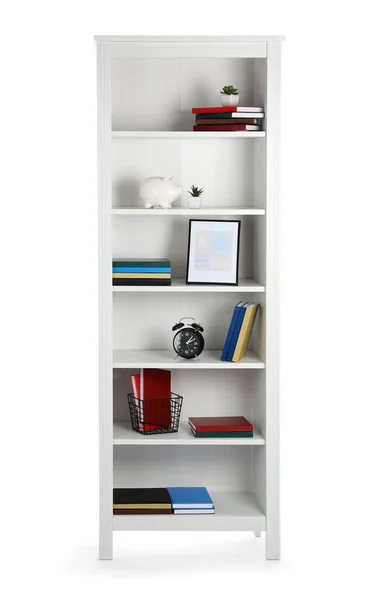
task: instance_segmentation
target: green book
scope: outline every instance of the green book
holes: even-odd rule
[[[170,268],[170,260],[165,258],[155,259],[122,259],[114,259],[112,263],[113,268],[126,267],[137,267]]]
[[[197,438],[249,438],[253,438],[253,432],[210,432],[196,433],[191,429],[192,434]]]

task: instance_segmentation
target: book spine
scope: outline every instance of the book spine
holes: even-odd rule
[[[192,108],[192,113],[195,114],[207,114],[224,113],[228,113],[237,112],[237,107],[226,107],[220,106],[222,107],[210,107]]]
[[[236,322],[234,331],[232,336],[230,345],[227,356],[227,361],[232,361],[232,360],[241,329],[242,323],[244,319],[246,310],[246,307],[242,306],[241,308],[240,306],[238,317]]]
[[[118,259],[112,261],[112,267],[136,267],[142,268],[140,267],[161,268],[170,268],[171,264],[169,260],[146,260],[142,261],[136,260],[122,260]]]
[[[166,279],[171,279],[171,273],[125,273],[115,272],[111,274],[113,279],[117,278],[134,279],[163,279],[168,280]]]
[[[236,124],[255,125],[260,126],[260,120],[252,118],[238,118],[234,120],[229,118],[221,118],[220,115],[218,119],[214,118],[200,118],[197,115],[195,122],[196,125],[227,125]]]
[[[171,274],[171,268],[163,267],[113,267],[112,272],[115,273],[137,273],[158,274],[156,273],[165,274]]]
[[[193,127],[193,131],[246,131],[246,125],[237,124],[234,125],[220,125],[222,126],[217,125],[213,126],[203,125],[194,125]]]
[[[170,509],[113,509],[113,514],[116,515],[131,515],[154,514],[173,514],[172,508]]]
[[[258,308],[258,304],[254,307],[249,307],[247,308],[245,317],[243,321],[239,337],[238,338],[236,346],[234,353],[232,357],[232,362],[238,362],[245,356],[250,339],[254,324]]]
[[[139,278],[135,279],[131,278],[114,278],[112,282],[112,286],[171,286],[171,278],[167,279],[145,279]]]
[[[222,362],[223,361],[227,361],[228,359],[227,358],[231,340],[238,315],[238,311],[239,307],[237,306],[236,306],[233,312],[230,325],[228,331],[225,343],[223,349],[221,357]]]
[[[212,432],[210,433],[225,432],[253,432],[253,424],[249,423],[241,425],[204,425],[196,426],[193,422],[189,421],[189,425],[192,430],[197,433],[207,433]]]
[[[220,438],[218,437],[225,438],[238,438],[242,437],[253,438],[253,432],[213,432],[209,433],[207,432],[205,433],[193,433],[194,437],[207,438]]]

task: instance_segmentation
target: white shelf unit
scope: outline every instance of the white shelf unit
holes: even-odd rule
[[[277,241],[278,217],[280,54],[282,36],[198,37],[145,37],[97,36],[100,251],[100,559],[113,558],[113,531],[146,530],[241,530],[266,533],[266,558],[280,558],[279,500],[278,313],[278,278]],[[241,219],[239,286],[185,285],[188,229],[188,218]],[[131,429],[127,400],[131,375],[140,368],[171,368],[173,391],[183,396],[182,421],[177,434],[142,436]],[[112,487],[164,487],[177,485],[204,485],[210,490],[217,512],[213,515],[148,515],[112,516]],[[219,89],[230,82],[240,89],[240,104],[264,105],[266,115],[263,132],[193,132],[191,107],[219,104]],[[166,256],[171,259],[173,279],[170,287],[111,286],[112,258],[141,256],[151,258]],[[241,300],[259,302],[261,307],[247,355],[240,363],[222,362],[220,356],[234,306]],[[254,438],[194,438],[189,431],[186,419],[190,416],[242,414],[255,424]],[[184,315],[193,315],[205,328],[206,349],[197,361],[174,360],[171,326]],[[152,175],[172,175],[185,191],[171,210],[144,209],[138,197],[140,180]],[[187,208],[186,191],[192,183],[205,187],[202,209],[191,210]]]

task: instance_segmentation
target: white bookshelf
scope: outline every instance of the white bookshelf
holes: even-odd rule
[[[280,558],[279,505],[278,315],[278,287],[277,240],[278,216],[280,52],[282,36],[151,37],[97,36],[98,69],[99,227],[100,379],[100,559],[113,558],[113,531],[148,530],[253,531],[257,536],[265,532],[267,559]],[[189,218],[241,219],[239,286],[186,285],[185,280]],[[144,436],[131,430],[127,400],[131,375],[140,368],[171,368],[173,391],[184,397],[178,433]],[[112,487],[163,487],[179,485],[206,485],[215,503],[215,515],[112,515]],[[192,106],[215,105],[220,102],[219,89],[230,82],[240,89],[240,105],[256,104],[265,106],[264,132],[193,132]],[[113,257],[167,257],[172,261],[172,286],[112,286],[111,270]],[[219,360],[234,306],[240,301],[259,301],[261,308],[246,357],[237,364]],[[194,438],[189,431],[188,416],[242,414],[254,424],[254,438]],[[174,360],[171,326],[186,314],[195,317],[205,328],[205,350],[197,361]],[[181,197],[170,210],[143,208],[138,196],[139,184],[144,178],[157,175],[171,176],[184,189]],[[192,210],[187,207],[186,192],[192,183],[206,188],[201,209]]]

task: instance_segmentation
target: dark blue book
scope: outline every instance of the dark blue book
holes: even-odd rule
[[[241,303],[241,305],[238,309],[238,313],[234,328],[233,335],[232,333],[230,344],[227,355],[227,361],[232,361],[236,346],[239,335],[240,334],[241,326],[245,316],[246,308],[250,303],[244,303],[246,304]]]
[[[221,360],[226,361],[228,360],[228,354],[230,346],[230,344],[234,329],[237,318],[239,313],[239,309],[243,304],[243,302],[239,302],[236,306],[233,312],[231,321],[223,349],[221,357]]]

